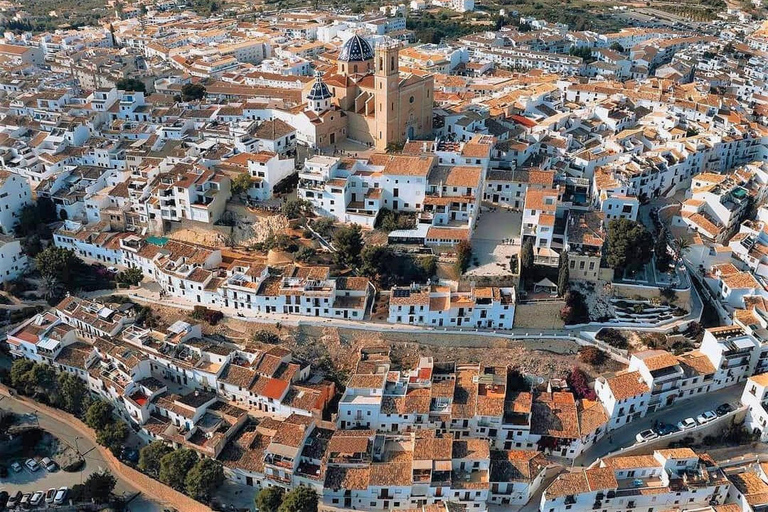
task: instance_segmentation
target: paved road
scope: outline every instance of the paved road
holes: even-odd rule
[[[620,428],[611,432],[611,435],[603,438],[576,459],[575,465],[588,465],[598,458],[605,456],[611,452],[635,444],[635,437],[638,432],[653,427],[655,420],[674,424],[689,417],[694,418],[706,410],[711,410],[723,403],[734,403],[739,401],[744,388],[744,383],[728,387],[714,392],[708,393],[677,403],[670,408],[663,409],[647,415]]]
[[[10,473],[8,478],[0,480],[0,487],[8,491],[20,490],[24,492],[44,491],[53,487],[72,486],[80,483],[93,473],[109,466],[101,455],[94,442],[87,438],[82,436],[72,427],[38,411],[36,416],[39,426],[79,450],[84,456],[86,463],[80,472],[73,473],[61,471],[49,473],[43,469],[33,473],[25,469],[19,473]],[[0,408],[12,411],[18,414],[26,415],[31,419],[35,418],[35,409],[34,404],[5,396],[0,394]],[[150,512],[163,511],[162,507],[141,496],[130,502],[128,509],[133,512]],[[131,483],[118,478],[117,485],[115,489],[115,494],[133,494],[141,490],[134,487]]]

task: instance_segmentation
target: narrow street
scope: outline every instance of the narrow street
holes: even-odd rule
[[[738,402],[744,389],[743,383],[712,392],[703,394],[687,400],[677,402],[670,408],[662,409],[630,423],[611,432],[610,436],[605,436],[576,459],[574,466],[588,466],[598,458],[603,457],[614,451],[635,444],[635,435],[641,431],[653,427],[655,421],[673,424],[690,417],[694,418],[703,412],[709,410],[713,410],[722,403],[731,403]]]

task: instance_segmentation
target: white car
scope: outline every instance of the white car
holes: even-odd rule
[[[656,439],[659,437],[657,433],[649,429],[647,429],[642,431],[636,435],[636,441],[639,443],[645,442]]]
[[[58,505],[64,504],[67,494],[69,490],[67,487],[62,487],[58,489],[54,498],[54,503]]]
[[[680,430],[687,430],[693,428],[697,425],[694,419],[692,418],[687,418],[677,423],[677,425]]]
[[[18,462],[13,462],[11,465],[11,469],[15,472],[21,472],[23,468],[22,467]]]
[[[41,491],[36,491],[32,496],[29,501],[30,506],[37,506],[41,503],[42,503],[45,497],[45,493]]]
[[[39,470],[40,466],[35,460],[30,458],[25,461],[25,465],[30,471],[34,472]]]
[[[717,418],[717,416],[715,412],[710,410],[711,411],[706,411],[698,416],[697,415],[696,421],[701,425],[708,423],[713,420]]]
[[[47,471],[51,472],[56,471],[57,468],[56,463],[49,458],[47,457],[46,457],[41,460],[42,465],[46,468]]]
[[[117,267],[111,266],[107,268],[107,271],[111,273],[116,274],[120,271],[119,270]]]

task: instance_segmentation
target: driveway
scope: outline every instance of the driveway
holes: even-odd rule
[[[616,450],[635,444],[635,437],[638,432],[653,427],[655,421],[676,424],[680,421],[687,418],[694,418],[705,411],[712,410],[722,403],[738,404],[745,385],[742,383],[713,392],[702,394],[693,398],[679,402],[671,407],[662,409],[612,431],[609,436],[604,437],[576,459],[575,465],[587,466],[599,457],[603,457]]]
[[[109,468],[109,464],[102,457],[94,442],[84,437],[80,436],[78,431],[68,425],[46,415],[38,411],[36,416],[39,426],[65,442],[78,449],[85,459],[85,464],[80,472],[65,472],[60,470],[50,473],[42,468],[35,472],[30,472],[25,466],[21,473],[10,471],[8,479],[0,479],[0,487],[10,492],[19,490],[25,492],[44,491],[53,487],[58,488],[63,486],[70,487],[83,481],[91,474],[105,468]],[[0,394],[0,408],[12,411],[18,414],[25,415],[34,421],[36,410],[32,404],[8,397]],[[128,510],[135,512],[151,512],[162,511],[163,507],[140,496],[129,503]],[[123,494],[131,495],[141,490],[129,483],[118,478],[114,493],[119,495]]]

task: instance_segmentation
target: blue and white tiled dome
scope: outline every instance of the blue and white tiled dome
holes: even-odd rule
[[[316,79],[310,91],[307,96],[307,99],[311,101],[314,100],[322,100],[327,99],[333,97],[328,87],[322,80],[320,73],[316,73]]]
[[[339,61],[350,62],[360,62],[374,59],[374,52],[370,44],[363,38],[356,34],[346,41],[342,47],[338,59]]]

